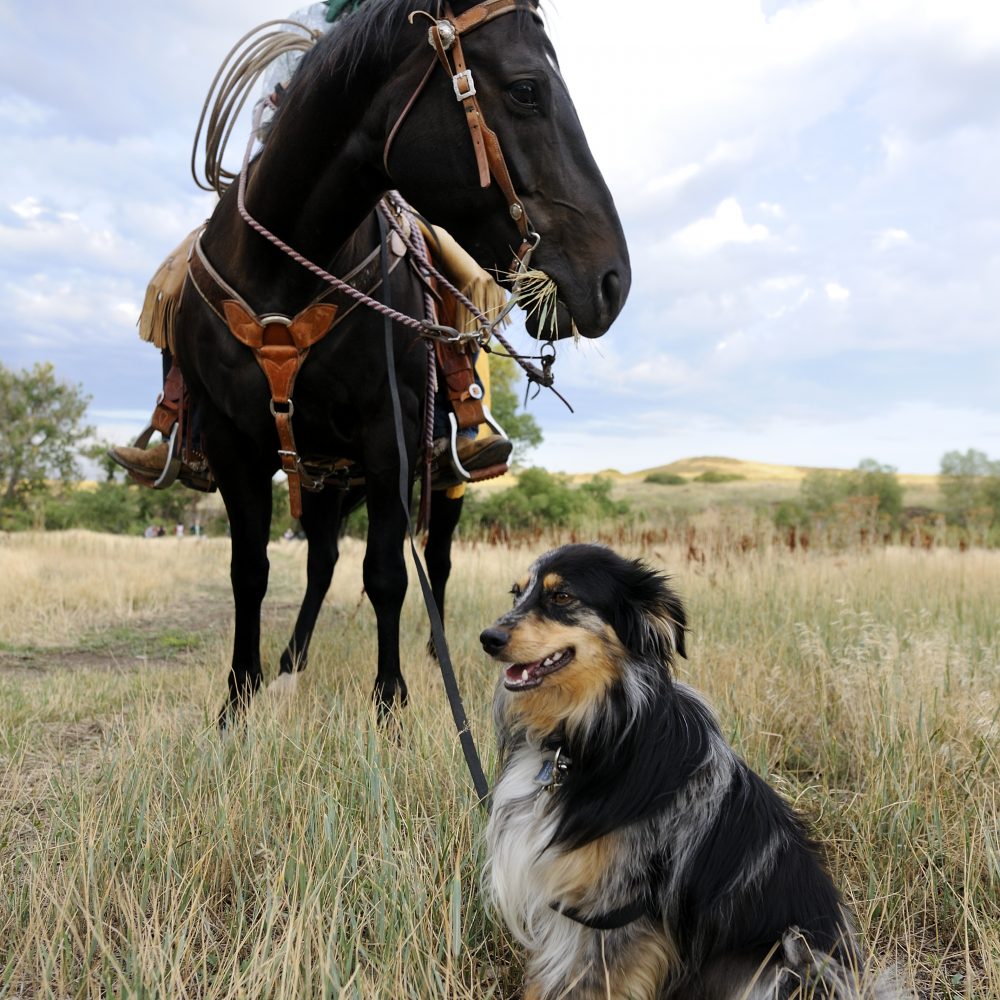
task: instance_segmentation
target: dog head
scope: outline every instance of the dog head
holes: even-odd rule
[[[624,559],[602,545],[568,545],[547,553],[534,563],[526,578],[513,586],[514,607],[480,634],[485,652],[507,665],[501,680],[506,702],[533,728],[551,729],[564,722],[573,723],[587,714],[615,683],[630,684],[630,664],[649,667],[666,677],[675,653],[683,655],[686,618],[680,598],[670,589],[664,576],[637,560]]]

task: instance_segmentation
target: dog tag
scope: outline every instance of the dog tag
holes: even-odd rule
[[[555,762],[552,760],[544,760],[538,773],[533,780],[537,784],[546,788],[551,787],[554,781],[555,773]]]

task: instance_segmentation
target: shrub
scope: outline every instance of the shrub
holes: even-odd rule
[[[969,448],[965,453],[954,451],[946,453],[940,461],[941,481],[940,487],[946,515],[950,522],[965,525],[976,519],[983,520],[988,510],[990,521],[1000,521],[1000,461],[991,461],[985,453]]]
[[[715,470],[708,470],[695,477],[693,481],[698,482],[712,484],[726,483],[741,480],[745,480],[745,476],[741,474],[731,473],[726,473]]]
[[[897,520],[902,509],[903,489],[892,466],[883,465],[872,459],[863,459],[856,469],[846,472],[827,470],[814,470],[805,476],[800,487],[801,503],[811,515],[829,515],[836,509],[854,498],[869,497],[877,501],[876,508],[879,515],[886,515],[893,523]]]
[[[682,485],[686,484],[688,480],[683,476],[676,473],[668,472],[654,472],[649,474],[645,477],[644,482],[659,485]]]
[[[556,527],[578,527],[592,521],[623,516],[629,512],[628,504],[611,498],[612,482],[606,478],[596,477],[575,489],[562,477],[554,475],[541,468],[528,468],[521,473],[516,486],[481,499],[473,494],[467,498],[463,521],[464,528],[495,529],[507,532],[523,532]]]
[[[903,489],[897,478],[895,468],[888,465],[882,465],[873,459],[863,459],[856,469],[847,474],[849,486],[848,495],[874,497],[878,498],[878,512],[889,517],[894,522],[898,519],[903,507]]]

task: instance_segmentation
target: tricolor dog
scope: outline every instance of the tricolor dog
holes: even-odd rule
[[[514,607],[480,635],[484,650],[504,665],[493,704],[501,764],[488,831],[487,887],[496,909],[527,952],[524,999],[741,1000],[882,1000],[908,997],[888,974],[873,982],[847,912],[804,822],[727,744],[711,711],[696,693],[671,677],[674,658],[685,653],[686,616],[683,605],[662,574],[599,545],[569,545],[542,556],[513,590]]]

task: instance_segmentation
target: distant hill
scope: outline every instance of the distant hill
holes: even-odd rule
[[[720,456],[699,456],[679,459],[667,464],[649,468],[633,473],[624,474],[614,470],[607,470],[599,474],[618,479],[640,482],[653,473],[673,473],[691,479],[706,472],[716,472],[740,476],[749,481],[798,483],[809,473],[821,468],[825,471],[847,471],[820,467],[782,465],[748,461]],[[930,486],[936,484],[938,477],[933,475],[898,474],[900,482],[907,486]]]

